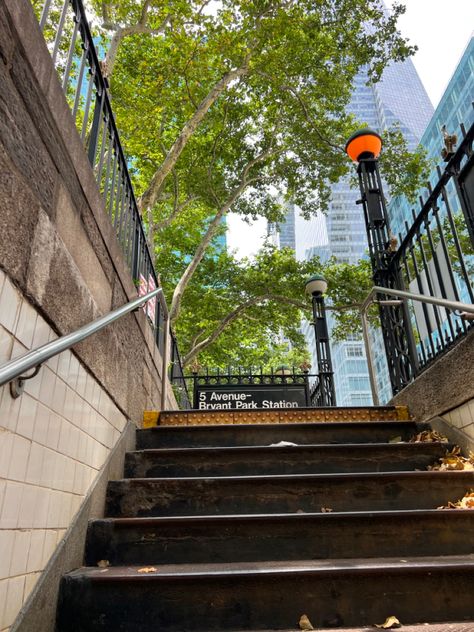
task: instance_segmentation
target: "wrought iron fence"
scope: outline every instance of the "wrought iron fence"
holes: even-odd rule
[[[333,378],[333,372],[321,372],[317,375],[311,376],[316,378],[311,386],[309,396],[310,401],[309,405],[315,407],[336,406]]]
[[[176,339],[173,333],[171,333],[171,361],[169,377],[177,401],[181,409],[187,409],[192,408],[192,404],[188,388],[187,381],[188,378],[184,375],[182,364]]]
[[[311,394],[319,382],[319,375],[298,370],[294,367],[290,369],[267,369],[252,367],[245,368],[241,367],[229,367],[226,372],[220,369],[210,370],[207,367],[201,375],[196,372],[191,375],[186,376],[181,373],[178,383],[183,382],[189,382],[188,393],[192,388],[191,407],[197,409],[198,405],[197,391],[201,387],[241,387],[244,391],[246,387],[265,386],[271,387],[300,386],[304,387],[305,397],[304,406],[322,406],[317,397],[313,398]]]
[[[405,221],[405,234],[398,234],[399,247],[394,253],[390,251],[389,244],[385,244],[385,273],[383,263],[378,269],[384,279],[393,279],[393,288],[466,303],[474,303],[474,159],[473,152],[474,124],[468,132],[461,125],[462,137],[457,150],[451,154],[445,170],[437,169],[438,180],[434,187],[427,185],[427,199],[420,198],[420,211],[413,211],[413,222]],[[410,301],[403,305],[405,313],[398,307],[380,308],[385,319],[384,336],[387,328],[392,328],[394,345],[386,347],[389,365],[398,367],[398,382],[391,381],[395,393],[402,389],[442,353],[448,350],[474,326],[474,322],[444,308]]]
[[[103,63],[99,59],[96,45],[90,29],[82,0],[31,0],[59,78],[101,193],[106,211],[113,226],[139,295],[144,295],[161,285],[155,271],[129,173],[129,162],[122,148],[108,92],[108,83],[102,72]],[[155,340],[161,350],[163,345],[163,321],[159,302],[154,299],[143,308],[155,332]],[[182,372],[176,340],[172,337],[173,371],[182,376]],[[180,401],[190,403],[186,394]]]

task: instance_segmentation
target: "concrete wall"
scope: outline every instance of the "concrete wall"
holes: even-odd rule
[[[0,364],[61,334],[65,334],[135,297],[136,291],[101,200],[95,180],[28,0],[0,0]],[[18,400],[12,400],[7,386],[0,389],[0,631],[8,630],[76,516],[84,514],[84,501],[103,471],[129,420],[139,424],[144,408],[159,408],[161,389],[161,356],[154,343],[153,332],[143,312],[139,310],[47,363],[35,378],[27,382],[26,391]],[[168,408],[176,409],[176,401],[169,389]]]
[[[429,420],[437,417],[442,417],[453,427],[461,431],[466,437],[466,443],[474,441],[474,330],[472,330],[447,353],[440,357],[411,384],[394,397],[393,403],[408,406],[411,414],[419,421]]]

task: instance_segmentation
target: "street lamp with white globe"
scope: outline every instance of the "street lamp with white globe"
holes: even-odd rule
[[[305,291],[312,296],[313,322],[315,337],[316,352],[318,365],[319,385],[319,391],[317,399],[318,405],[325,406],[336,406],[336,400],[328,331],[324,299],[324,295],[327,290],[328,284],[326,279],[321,274],[317,274],[308,279],[305,286]]]

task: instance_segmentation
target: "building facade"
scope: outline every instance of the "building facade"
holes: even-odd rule
[[[432,161],[433,167],[430,178],[432,185],[438,180],[435,166],[442,163],[441,151],[443,146],[443,138],[442,129],[445,125],[448,132],[457,134],[458,138],[462,135],[461,124],[468,130],[474,121],[474,34],[470,40],[452,77],[438,105],[421,138],[421,144],[426,149],[428,159]],[[389,203],[388,210],[392,231],[396,236],[405,235],[405,220],[412,222],[412,204],[404,197],[396,197]],[[450,195],[450,200],[455,213],[460,211],[458,197]]]

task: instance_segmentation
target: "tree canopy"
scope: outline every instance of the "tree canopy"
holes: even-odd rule
[[[109,78],[112,101],[156,264],[169,298],[172,323],[177,332],[182,354],[190,362],[196,353],[221,364],[226,354],[237,358],[244,348],[248,357],[262,358],[274,348],[279,330],[302,348],[297,329],[299,308],[289,300],[300,301],[305,277],[322,268],[319,261],[297,263],[289,253],[265,247],[253,261],[237,261],[232,255],[214,249],[215,237],[224,229],[226,215],[234,212],[250,220],[261,216],[271,221],[281,221],[284,202],[296,202],[306,219],[326,209],[331,186],[351,169],[343,150],[345,140],[361,123],[346,112],[355,75],[364,68],[370,81],[377,81],[388,63],[405,59],[415,50],[397,31],[397,20],[404,6],[395,4],[390,15],[379,0],[95,0],[89,0],[93,24],[101,35],[105,56],[103,67]],[[415,187],[422,173],[422,154],[408,156],[399,133],[388,134],[388,152],[394,141],[402,151],[392,152],[387,174],[389,183],[406,193]],[[360,288],[367,286],[367,265],[339,267],[333,262],[324,269],[341,285],[347,275],[354,274]],[[279,299],[268,298],[271,278]],[[341,327],[348,326],[350,316],[341,317]],[[339,301],[347,298],[342,290],[333,297]],[[405,169],[409,157],[411,161],[408,178]]]

